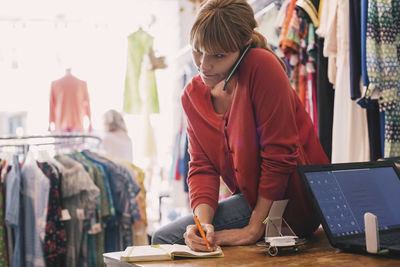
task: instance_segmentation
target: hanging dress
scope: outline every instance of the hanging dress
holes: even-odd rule
[[[335,22],[328,26],[328,30],[325,42],[325,46],[336,47],[336,70],[335,89],[334,112],[332,138],[332,163],[344,162],[369,161],[369,147],[366,111],[359,106],[356,102],[351,100],[350,93],[350,73],[349,50],[349,0],[333,0],[327,2],[329,9],[333,12],[329,15],[337,16],[336,19],[331,19]],[[329,52],[334,53],[334,49]]]

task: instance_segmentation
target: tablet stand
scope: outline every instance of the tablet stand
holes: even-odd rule
[[[266,224],[265,237],[266,238],[270,237],[285,236],[295,236],[295,233],[293,231],[284,219],[283,214],[287,205],[288,201],[288,199],[284,200],[274,201],[271,206],[268,216],[264,221],[263,223]]]

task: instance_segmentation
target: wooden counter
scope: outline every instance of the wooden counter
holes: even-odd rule
[[[335,266],[339,267],[348,266],[400,266],[400,259],[389,258],[380,256],[346,253],[331,247],[321,227],[308,242],[296,252],[289,250],[279,252],[278,256],[272,257],[266,254],[266,248],[254,245],[248,246],[222,247],[225,257],[221,258],[197,259],[180,259],[172,261],[167,261],[143,263],[137,264],[139,266],[149,266],[153,267],[170,266],[186,267],[190,266],[199,267],[208,266],[206,267],[220,266],[224,267],[243,266],[249,267],[258,266],[308,266],[312,265],[321,266]],[[114,265],[108,264],[108,266],[133,266],[131,265]]]

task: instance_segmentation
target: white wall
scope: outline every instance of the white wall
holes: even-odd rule
[[[176,80],[172,79],[179,66],[170,63],[180,46],[179,17],[179,0],[118,0],[114,1],[96,0],[79,1],[75,0],[35,0],[0,0],[0,112],[27,112],[27,134],[41,134],[47,131],[48,125],[50,82],[64,75],[65,67],[71,67],[74,75],[88,82],[93,125],[99,132],[102,128],[102,116],[105,111],[111,108],[121,111],[122,107],[127,51],[127,36],[140,26],[153,35],[155,55],[166,56],[168,68],[156,71],[161,112],[151,118],[158,146],[158,154],[161,164],[167,165],[172,141],[172,111],[175,97],[173,93],[176,88]],[[143,133],[141,130],[143,117],[131,115],[127,117],[129,131],[133,139],[136,158],[140,160]],[[148,27],[153,15],[157,18],[150,28]]]

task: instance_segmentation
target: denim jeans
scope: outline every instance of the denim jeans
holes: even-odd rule
[[[214,227],[215,231],[217,231],[229,229],[242,228],[248,225],[251,216],[251,212],[245,198],[242,194],[235,194],[226,199],[220,201],[218,206],[212,223]],[[186,231],[187,224],[195,224],[192,214],[176,220],[167,225],[162,227],[155,232],[152,237],[152,244],[185,244],[183,235]]]

